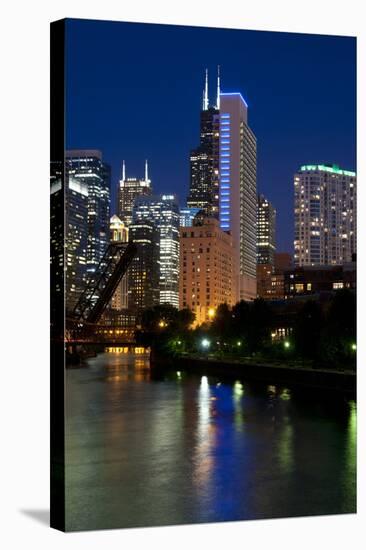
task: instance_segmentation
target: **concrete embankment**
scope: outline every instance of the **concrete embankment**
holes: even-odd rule
[[[356,373],[349,371],[342,371],[285,365],[258,363],[211,358],[183,357],[166,357],[158,356],[153,353],[151,359],[151,367],[158,370],[178,370],[197,373],[203,375],[263,382],[270,384],[281,384],[285,385],[310,387],[344,392],[356,395]]]

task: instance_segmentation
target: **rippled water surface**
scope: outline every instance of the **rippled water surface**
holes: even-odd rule
[[[305,390],[297,391],[282,387],[190,375],[175,371],[165,376],[153,377],[149,369],[148,356],[106,353],[89,360],[87,368],[67,370],[66,378],[66,528],[72,530],[150,526],[189,523],[356,512],[356,404],[343,396],[330,396]]]

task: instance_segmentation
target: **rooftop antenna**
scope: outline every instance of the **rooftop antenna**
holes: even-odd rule
[[[145,160],[145,181],[148,182],[148,160]]]
[[[203,110],[208,110],[208,70],[206,67],[205,74],[205,85],[203,99]]]
[[[217,70],[217,92],[216,109],[219,110],[220,108],[220,65],[218,65]]]
[[[125,162],[123,159],[122,172],[122,181],[125,181]]]

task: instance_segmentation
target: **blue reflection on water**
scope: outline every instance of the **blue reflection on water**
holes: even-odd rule
[[[313,393],[306,390],[297,391],[272,385],[250,384],[239,380],[232,382],[174,371],[170,375],[156,376],[149,371],[148,357],[106,354],[89,361],[89,368],[67,371],[66,516],[68,529],[81,529],[185,523],[351,512],[355,510],[356,478],[356,405],[342,396],[326,398],[323,393]]]

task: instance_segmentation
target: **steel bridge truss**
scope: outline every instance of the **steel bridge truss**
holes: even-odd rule
[[[73,321],[78,323],[80,327],[85,324],[96,324],[100,319],[106,307],[110,301],[120,282],[128,268],[137,251],[137,246],[134,242],[127,243],[117,242],[110,243],[96,270],[95,274],[91,275],[87,281],[85,289],[81,295],[73,311],[72,315]]]

